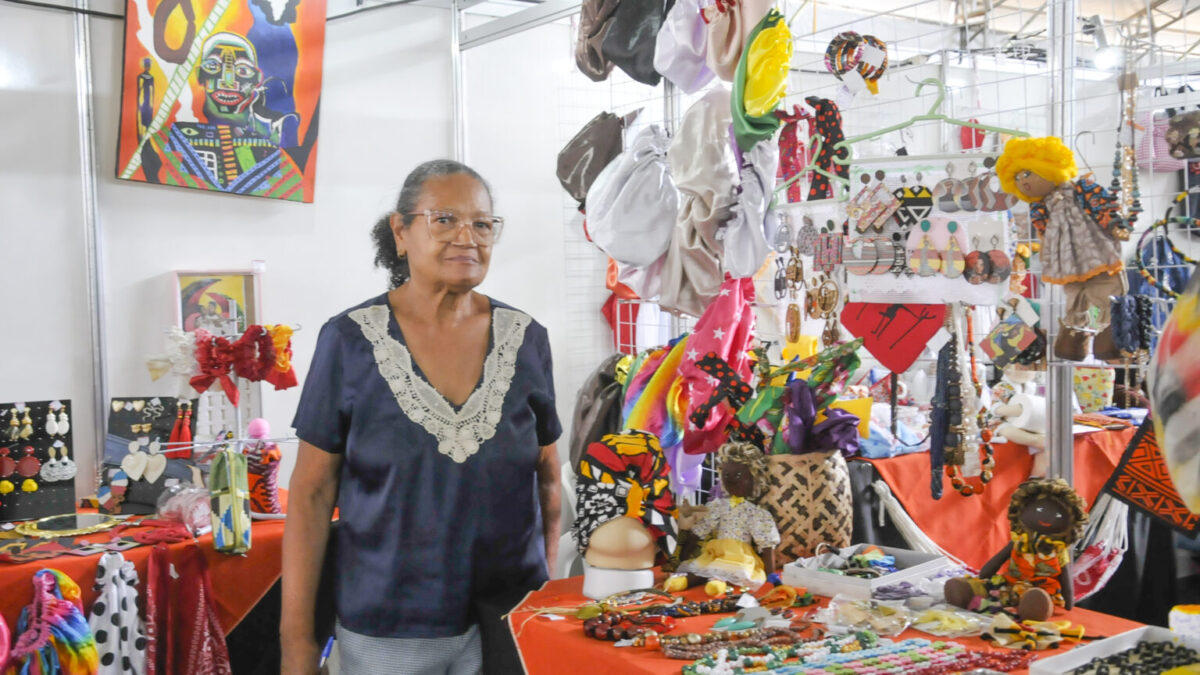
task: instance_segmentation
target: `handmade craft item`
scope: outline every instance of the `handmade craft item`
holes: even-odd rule
[[[747,38],[733,78],[733,95],[732,99],[733,131],[736,142],[741,151],[745,152],[761,141],[768,141],[779,127],[780,121],[774,114],[775,109],[786,93],[789,65],[793,49],[791,33],[783,16],[777,9],[770,9],[757,24]]]
[[[605,58],[623,71],[633,80],[649,86],[657,86],[661,79],[653,64],[657,36],[663,24],[667,7],[661,0],[622,0],[614,12],[601,43],[601,50]]]
[[[1200,661],[1200,653],[1183,645],[1165,642],[1140,642],[1135,646],[1107,656],[1094,658],[1082,666],[1070,671],[1070,675],[1102,675],[1106,673],[1169,673],[1173,675],[1183,675],[1194,671],[1194,665]]]
[[[809,95],[804,101],[816,111],[813,123],[816,132],[825,140],[816,159],[817,168],[843,179],[849,179],[849,165],[834,162],[834,157],[844,159],[849,155],[846,148],[833,149],[845,139],[841,113],[836,103],[831,100]],[[811,201],[837,197],[829,177],[819,172],[814,172],[807,199]]]
[[[247,470],[247,457],[233,448],[218,451],[213,460],[209,475],[209,486],[212,512],[211,517],[215,550],[228,554],[243,554],[251,548],[251,524]]]
[[[1196,356],[1200,347],[1200,275],[1194,275],[1180,295],[1160,337],[1151,360],[1149,381],[1155,431],[1167,467],[1173,482],[1188,509],[1194,513],[1200,513],[1200,449],[1193,440],[1200,414],[1196,412],[1200,407],[1200,360]]]
[[[868,303],[852,302],[846,304],[841,314],[841,322],[851,335],[863,339],[863,345],[880,363],[893,372],[904,374],[920,355],[928,341],[943,325],[946,312],[945,304],[929,305],[885,303]]]
[[[1200,516],[1190,510],[1181,490],[1193,490],[1195,478],[1189,483],[1173,477],[1165,460],[1166,449],[1157,441],[1156,418],[1147,418],[1141,425],[1123,454],[1116,468],[1102,490],[1141,512],[1152,515],[1189,538],[1194,538],[1200,531]]]
[[[873,35],[861,35],[853,31],[840,32],[830,43],[825,54],[825,64],[827,69],[843,82],[851,93],[856,93],[865,87],[873,94],[878,94],[878,82],[888,67],[887,45]]]
[[[653,63],[654,69],[684,92],[690,94],[702,90],[716,75],[706,63],[708,47],[705,24],[701,14],[703,0],[681,0],[671,5],[656,39]]]
[[[247,472],[251,513],[270,514],[281,514],[282,510],[279,500],[278,485],[278,476],[282,455],[276,443],[265,440],[270,437],[271,429],[269,422],[261,418],[256,418],[247,425],[247,436],[256,442],[245,448],[244,453],[247,457]]]
[[[1117,198],[1089,178],[1078,178],[1073,153],[1058,138],[1012,138],[995,166],[1003,191],[1030,203],[1030,219],[1041,240],[1042,279],[1046,282],[1063,286],[1066,299],[1066,313],[1055,346],[1055,355],[1067,360],[1083,360],[1090,352],[1103,361],[1119,357],[1111,336],[1109,296],[1126,294],[1128,288],[1124,273],[1119,242],[1128,238],[1129,221],[1123,217]],[[1088,346],[1094,331],[1096,344]]]
[[[98,675],[120,675],[146,672],[146,641],[144,635],[144,624],[138,609],[138,575],[133,563],[126,560],[120,552],[111,552],[102,555],[97,565],[95,583],[97,594],[89,611],[88,623],[95,639],[99,662]]]
[[[33,577],[33,602],[22,609],[16,628],[17,637],[4,668],[5,675],[22,675],[26,673],[60,672],[69,675],[96,673],[100,667],[95,641],[82,610],[81,592],[77,584],[67,575],[57,570],[48,568],[37,571]]]
[[[766,581],[767,575],[775,572],[774,549],[780,542],[780,536],[771,514],[757,504],[768,488],[770,479],[766,456],[759,449],[748,443],[729,443],[720,450],[718,462],[722,487],[726,496],[708,502],[706,514],[692,526],[691,533],[701,541],[699,554],[693,557],[681,554],[684,559],[676,571],[706,579],[717,579],[740,586],[756,589]]]
[[[1008,513],[1012,540],[981,568],[979,577],[961,577],[949,580],[945,588],[946,600],[957,606],[977,611],[990,609],[1015,607],[1022,620],[1046,620],[1057,606],[1070,610],[1075,605],[1070,569],[1070,546],[1081,537],[1088,520],[1086,506],[1080,496],[1063,480],[1034,479],[1021,484],[1011,498]]]
[[[575,53],[575,59],[578,69],[591,80],[598,82],[606,79],[614,65],[602,51],[602,46],[612,24],[614,15],[620,0],[586,0],[581,6],[579,25]]]

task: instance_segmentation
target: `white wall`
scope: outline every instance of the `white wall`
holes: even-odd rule
[[[85,246],[83,237],[74,54],[73,17],[69,14],[26,8],[6,3],[0,5],[0,159],[0,272],[4,280],[0,299],[6,316],[0,334],[0,402],[70,399],[76,446],[72,450],[79,469],[76,485],[90,485],[93,475],[91,441],[93,435],[91,337],[88,318]]]

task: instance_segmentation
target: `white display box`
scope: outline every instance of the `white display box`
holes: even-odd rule
[[[812,594],[831,597],[840,594],[857,599],[870,600],[875,589],[907,581],[911,582],[932,576],[943,569],[951,567],[952,563],[944,556],[882,546],[878,546],[885,554],[894,556],[899,570],[894,573],[871,579],[840,575],[802,568],[795,562],[784,565],[781,575],[782,582],[789,585],[806,587]],[[842,550],[854,553],[870,544],[858,544]]]
[[[1095,658],[1108,656],[1134,647],[1141,642],[1171,642],[1200,651],[1200,639],[1182,637],[1166,628],[1151,626],[1146,626],[1072,649],[1065,653],[1035,661],[1030,668],[1031,675],[1055,675],[1071,671],[1086,664]]]

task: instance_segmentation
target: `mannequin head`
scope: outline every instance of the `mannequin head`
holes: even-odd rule
[[[1013,138],[1006,143],[1004,151],[995,166],[995,171],[1005,192],[1027,202],[1035,202],[1043,199],[1059,186],[1072,180],[1078,173],[1072,151],[1056,137],[1037,138]]]

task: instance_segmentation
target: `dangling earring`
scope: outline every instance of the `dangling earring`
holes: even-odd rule
[[[979,178],[974,175],[977,168],[973,161],[968,164],[967,170],[969,177],[960,182],[961,188],[955,195],[955,201],[962,210],[968,212],[974,212],[980,210]]]
[[[18,419],[18,411],[15,407],[10,410],[10,416],[8,436],[10,441],[15,441],[20,439],[20,423]]]
[[[47,462],[43,463],[40,470],[40,475],[44,482],[53,482],[59,480],[57,476],[59,469],[59,463],[56,457],[56,450],[53,446],[48,449],[48,453],[50,458]]]
[[[847,272],[851,274],[861,276],[871,274],[879,264],[877,250],[872,240],[866,237],[860,237],[852,241],[847,241],[844,245],[842,257],[842,262]]]
[[[59,461],[59,471],[58,473],[60,480],[68,480],[74,478],[77,472],[77,468],[74,462],[70,459],[67,446],[63,445],[60,449],[61,457]]]
[[[991,262],[988,255],[983,251],[979,250],[979,243],[977,237],[973,239],[973,245],[974,249],[966,256],[966,264],[964,272],[964,276],[968,282],[974,285],[979,285],[985,282],[991,276]]]
[[[909,265],[918,276],[925,277],[931,277],[936,275],[942,266],[940,254],[933,245],[928,235],[931,228],[930,220],[922,220],[919,225],[919,231],[914,231],[910,236],[910,242],[912,237],[919,237],[917,247],[911,250]]]
[[[58,435],[58,427],[55,414],[53,410],[48,410],[44,427],[46,434],[51,437]]]
[[[19,435],[20,439],[28,439],[33,435],[32,420],[29,407],[26,407],[21,421],[22,425]]]
[[[156,439],[148,445],[149,455],[146,462],[143,477],[149,482],[153,483],[164,473],[166,466],[166,459],[165,455],[159,454],[160,444]]]
[[[932,192],[932,198],[935,206],[942,212],[949,213],[960,210],[960,205],[956,197],[963,189],[962,183],[953,177],[953,164],[947,164],[947,177],[936,184]]]
[[[141,443],[138,441],[131,441],[129,445],[130,452],[123,458],[120,465],[122,470],[133,480],[137,480],[141,478],[146,468],[148,460],[148,454],[141,450]]]
[[[16,472],[16,462],[10,457],[11,449],[6,446],[0,449],[0,494],[9,494],[15,490],[15,486],[9,478]]]
[[[955,221],[950,221],[947,225],[947,229],[949,233],[949,242],[945,253],[943,256],[943,267],[942,272],[945,277],[953,279],[962,276],[965,268],[965,257],[957,240],[956,233],[959,228],[959,224]]]
[[[989,283],[1002,283],[1008,279],[1012,271],[1011,261],[1005,252],[999,248],[1000,244],[1000,240],[998,236],[993,236],[991,241],[994,248],[986,253],[990,262],[988,280]]]
[[[71,428],[68,414],[65,405],[59,413],[58,424],[58,429],[59,435],[64,437],[69,434]]]
[[[41,462],[34,456],[35,448],[27,445],[24,449],[24,455],[21,459],[17,461],[17,473],[27,478],[31,478],[39,474],[41,467]]]

